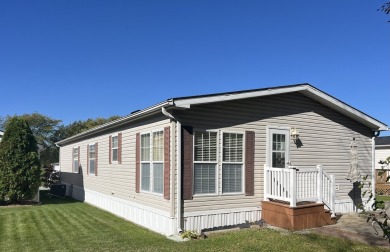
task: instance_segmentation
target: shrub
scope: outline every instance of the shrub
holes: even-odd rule
[[[199,236],[198,232],[195,230],[186,230],[188,231],[183,231],[185,232],[181,233],[181,236],[184,240],[184,238],[193,239],[197,239]]]
[[[32,198],[37,191],[40,184],[40,172],[41,172],[37,146],[37,142],[26,120],[15,116],[16,117],[11,118],[5,129],[2,141],[0,145],[0,198],[11,203],[21,202]]]

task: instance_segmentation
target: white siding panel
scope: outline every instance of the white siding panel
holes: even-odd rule
[[[204,229],[208,229],[218,227],[239,225],[248,222],[253,222],[261,220],[261,211],[260,207],[255,208],[251,207],[246,208],[241,208],[225,210],[221,210],[201,212],[184,213],[184,226],[185,230],[198,230],[198,232]]]
[[[175,228],[175,219],[170,217],[168,212],[161,211],[160,209],[151,208],[144,205],[135,203],[130,201],[99,193],[92,190],[85,189],[75,186],[73,188],[73,197],[76,198],[80,197],[80,195],[85,195],[85,202],[114,214],[120,217],[152,230],[161,234],[169,236],[174,234]]]

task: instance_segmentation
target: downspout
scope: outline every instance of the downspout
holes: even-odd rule
[[[380,131],[376,131],[378,132],[373,132],[373,135],[371,140],[372,142],[372,177],[371,181],[372,193],[374,199],[376,197],[375,192],[376,194],[376,175],[375,164],[376,164],[375,157],[375,138],[379,136],[380,135]]]
[[[177,138],[176,136],[177,142],[176,141],[177,159],[177,174],[176,178],[177,184],[177,188],[176,196],[177,194],[176,203],[176,207],[177,227],[177,232],[179,235],[182,231],[181,222],[182,216],[181,211],[182,207],[181,194],[181,189],[182,185],[181,180],[181,148],[181,143],[182,139],[181,134],[181,123],[170,113],[163,107],[162,108],[162,113],[166,116],[176,121],[177,133]]]
[[[177,219],[177,228],[178,234],[182,233],[182,228],[181,224],[182,214],[181,209],[182,211],[182,203],[181,199],[182,197],[181,193],[182,183],[181,179],[182,175],[181,176],[182,161],[182,157],[181,159],[182,153],[182,145],[181,147],[182,139],[182,133],[181,128],[182,128],[181,124],[178,120],[177,123],[177,169]]]

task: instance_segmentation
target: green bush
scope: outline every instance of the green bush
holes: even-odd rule
[[[37,142],[26,120],[15,116],[16,117],[11,118],[5,129],[2,141],[0,145],[0,199],[1,199],[10,203],[14,203],[32,199],[37,191],[40,184],[40,163],[38,155]]]
[[[185,238],[192,239],[197,239],[199,236],[198,232],[195,230],[186,230],[188,231],[184,231],[181,235],[181,236],[184,240]]]

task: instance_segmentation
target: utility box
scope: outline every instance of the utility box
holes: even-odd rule
[[[51,185],[50,190],[50,195],[61,197],[65,197],[66,189],[66,185],[64,184],[53,184],[55,185]]]

